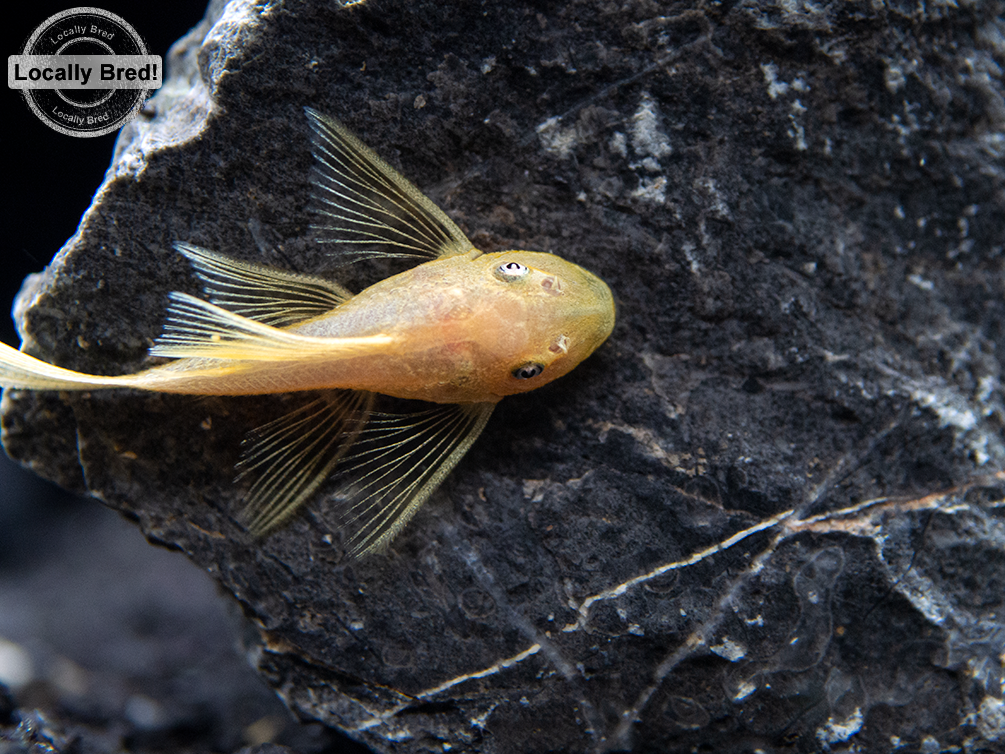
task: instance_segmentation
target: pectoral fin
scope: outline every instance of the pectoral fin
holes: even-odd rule
[[[287,327],[328,312],[352,297],[351,293],[335,283],[320,278],[277,270],[268,267],[238,261],[221,254],[184,243],[178,243],[174,247],[189,260],[204,283],[210,302],[237,314],[274,327]]]
[[[374,414],[354,445],[353,451],[336,470],[342,483],[338,495],[345,505],[344,524],[349,532],[348,540],[351,554],[359,556],[383,550],[415,514],[470,448],[487,423],[495,403],[442,405],[423,412],[411,414]]]
[[[427,197],[336,120],[306,107],[311,128],[315,157],[313,210],[320,218],[313,226],[320,242],[334,244],[347,263],[374,256],[430,259],[467,253],[474,248],[462,231]]]
[[[302,361],[319,358],[333,358],[353,351],[391,343],[391,336],[381,335],[350,338],[325,338],[300,335],[270,326],[239,315],[185,293],[173,292],[164,331],[150,351],[151,355],[174,358],[212,358],[257,361]]]
[[[253,535],[264,535],[287,521],[331,473],[339,486],[334,494],[343,512],[341,520],[347,531],[346,541],[353,556],[360,556],[384,549],[440,484],[478,438],[495,404],[445,405],[409,415],[372,412],[374,394],[332,390],[311,403],[255,431],[240,465],[243,474],[258,473],[244,514]]]

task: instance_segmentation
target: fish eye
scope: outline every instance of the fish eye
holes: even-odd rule
[[[515,378],[520,379],[529,379],[537,376],[542,373],[544,369],[544,365],[534,362],[529,362],[514,369],[512,373]]]
[[[525,265],[514,261],[510,261],[499,266],[496,270],[497,276],[504,280],[513,280],[521,278],[527,274],[529,270]]]

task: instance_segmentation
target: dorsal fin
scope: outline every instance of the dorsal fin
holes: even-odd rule
[[[352,297],[351,293],[337,284],[317,277],[276,270],[269,267],[238,261],[221,254],[185,243],[176,243],[175,248],[189,260],[204,284],[205,291],[211,302],[239,315],[275,327],[287,327],[326,313]]]
[[[312,226],[320,243],[333,244],[347,263],[370,257],[388,257],[430,259],[465,254],[475,247],[451,219],[412,184],[336,120],[305,107],[312,131],[313,151],[316,160],[312,179],[314,187],[312,210],[319,218]]]

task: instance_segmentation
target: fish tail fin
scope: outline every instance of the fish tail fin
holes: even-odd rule
[[[58,367],[19,351],[6,344],[0,343],[0,387],[15,389],[40,390],[87,390],[117,387],[125,384],[119,378],[96,375],[90,375]]]

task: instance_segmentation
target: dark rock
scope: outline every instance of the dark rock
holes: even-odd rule
[[[523,246],[557,252],[601,275],[617,294],[620,320],[611,340],[572,375],[533,394],[504,401],[468,458],[383,557],[348,560],[323,496],[282,532],[256,543],[236,521],[245,489],[230,482],[241,437],[283,409],[283,399],[191,399],[125,393],[4,395],[4,442],[11,456],[132,516],[149,539],[183,550],[232,594],[258,630],[250,657],[291,708],[383,751],[769,750],[812,751],[830,748],[991,751],[1002,745],[1005,446],[1001,354],[1005,348],[1002,4],[726,3],[706,7],[589,1],[575,4],[286,3],[281,8],[234,1],[174,48],[173,82],[155,98],[157,115],[124,131],[106,183],[77,235],[18,299],[17,323],[30,351],[67,368],[109,373],[142,368],[171,290],[199,291],[192,273],[170,246],[184,240],[247,259],[318,273],[334,267],[307,232],[309,151],[303,105],[336,115],[440,203],[485,251]],[[375,275],[359,264],[339,275],[357,288]]]

